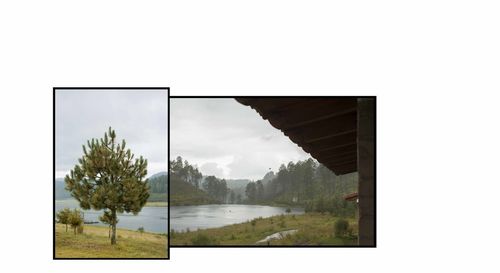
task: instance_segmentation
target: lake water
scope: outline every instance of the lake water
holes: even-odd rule
[[[144,227],[146,232],[167,233],[168,229],[168,207],[143,207],[140,213],[136,215],[129,213],[118,214],[118,221],[117,228],[123,228],[132,230],[136,230],[140,227]],[[65,208],[80,208],[78,202],[73,199],[69,199],[65,200],[56,200],[56,212],[57,212]],[[85,221],[97,221],[100,223],[92,225],[108,226],[99,222],[99,218],[103,213],[103,211],[87,210],[83,210]]]
[[[286,214],[286,207],[278,207],[254,205],[246,205],[226,204],[224,205],[209,205],[187,206],[174,206],[170,208],[171,219],[170,228],[176,231],[185,231],[188,227],[191,231],[201,229],[220,227],[233,224],[245,222],[252,219],[260,217],[268,217],[282,214]],[[304,209],[300,208],[291,208],[291,214],[304,214]]]

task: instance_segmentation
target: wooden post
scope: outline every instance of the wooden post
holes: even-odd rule
[[[358,244],[361,246],[375,246],[375,157],[375,98],[358,98],[357,119],[357,166],[359,177],[358,187],[359,209],[359,229]]]

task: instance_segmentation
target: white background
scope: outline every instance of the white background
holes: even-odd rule
[[[498,1],[293,1],[241,1],[233,0],[189,1],[4,1],[0,2],[0,24],[1,198],[2,218],[0,247],[1,271],[30,272],[194,272],[198,271],[223,272],[394,272],[458,272],[499,272],[498,255],[500,222],[498,213],[500,116],[498,91],[500,86],[500,10]],[[171,261],[52,261],[52,90],[52,86],[170,86],[172,95],[378,95],[377,150],[377,249],[171,249]]]

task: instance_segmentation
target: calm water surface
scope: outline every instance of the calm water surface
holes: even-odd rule
[[[168,229],[167,227],[168,223],[168,207],[143,207],[141,211],[138,215],[129,214],[129,213],[118,214],[118,221],[117,228],[123,228],[132,230],[136,230],[140,227],[144,227],[145,231],[159,233],[167,233]],[[56,212],[65,208],[80,208],[78,202],[73,199],[68,199],[66,200],[56,200]],[[103,211],[87,210],[83,210],[85,221],[99,221],[99,216],[103,215]],[[106,226],[100,222],[94,225]]]
[[[170,208],[171,219],[170,228],[179,231],[185,231],[188,227],[191,231],[199,229],[212,228],[239,223],[245,222],[252,219],[260,217],[268,217],[283,214],[287,214],[284,207],[278,207],[254,205],[244,205],[227,204],[223,205],[209,205],[187,206],[174,206]],[[304,209],[302,208],[291,208],[291,214],[304,214]]]

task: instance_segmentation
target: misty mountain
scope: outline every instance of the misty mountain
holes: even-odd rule
[[[246,187],[246,185],[252,180],[246,179],[226,179],[227,187],[232,190],[233,189],[239,188],[242,187]]]
[[[65,189],[65,185],[64,178],[56,178],[55,181],[55,196],[57,200],[63,199],[67,199],[72,198],[70,194],[71,193],[66,190]]]
[[[234,192],[236,196],[239,195],[241,196],[243,200],[247,198],[245,193],[247,184],[254,181],[248,179],[227,179],[226,181],[229,189]],[[276,176],[274,172],[270,171],[271,172],[266,173],[262,179],[261,180],[261,181],[265,187],[269,181],[273,180]]]
[[[160,172],[152,175],[148,178],[151,179],[162,176],[167,176],[167,172],[165,170],[164,172]]]

